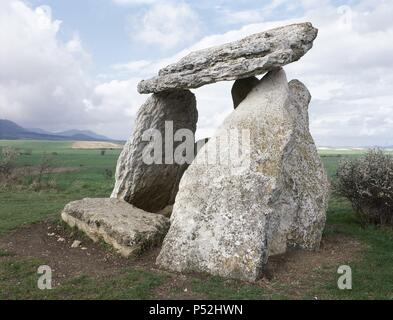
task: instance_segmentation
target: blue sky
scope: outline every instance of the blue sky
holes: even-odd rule
[[[62,21],[62,27],[58,37],[66,42],[74,33],[78,33],[86,48],[92,55],[97,70],[104,70],[109,66],[124,61],[144,59],[156,59],[174,53],[183,46],[178,46],[167,49],[154,48],[134,41],[130,41],[130,25],[135,25],[138,29],[138,16],[142,15],[148,11],[150,3],[157,3],[161,1],[148,0],[130,1],[127,5],[127,0],[122,4],[112,0],[31,0],[26,3],[29,3],[34,7],[45,5],[50,6],[54,17]],[[201,1],[183,1],[197,13],[201,25],[200,30],[193,40],[198,40],[209,34],[223,33],[239,27],[248,22],[256,22],[264,20],[280,20],[297,17],[301,17],[304,11],[301,5],[294,3],[288,6],[288,1],[283,2],[275,7],[271,13],[263,13],[265,7],[271,5],[274,1],[266,0],[233,0],[211,1],[203,0]],[[243,13],[248,13],[249,17],[245,16],[236,20],[230,21],[227,13]],[[330,2],[337,6],[356,3],[357,1],[336,0]],[[255,17],[250,16],[250,11],[254,13]]]
[[[150,1],[133,1],[123,4],[110,0],[31,0],[27,2],[33,7],[45,5],[51,6],[53,17],[62,21],[62,27],[58,37],[66,42],[73,34],[78,33],[87,51],[91,54],[94,61],[94,66],[98,72],[105,72],[111,65],[132,60],[149,59],[156,59],[170,55],[187,46],[190,42],[185,41],[176,46],[168,48],[163,48],[133,41],[129,33],[138,32],[131,30],[134,25],[138,29],[138,18],[148,11]],[[247,18],[232,21],[228,21],[227,13],[251,11],[258,13],[262,12],[262,8],[269,5],[272,1],[251,1],[247,0],[227,1],[208,1],[183,1],[197,14],[200,21],[199,31],[191,40],[196,41],[207,35],[227,32],[243,25]],[[300,6],[289,8],[284,4],[278,6],[267,18],[271,20],[283,19],[296,16],[301,16],[302,10]],[[257,18],[249,17],[248,21],[254,22],[261,20]],[[152,4],[160,1],[151,1]]]
[[[391,58],[393,54],[393,1],[385,0],[236,0],[220,1],[129,0],[0,0],[0,118],[7,118],[27,127],[38,127],[54,131],[74,128],[89,129],[117,138],[126,139],[131,134],[137,110],[147,97],[136,92],[136,85],[140,80],[156,74],[159,68],[177,60],[191,51],[235,40],[274,27],[300,21],[311,21],[320,31],[312,50],[298,62],[285,67],[289,80],[296,77],[307,85],[313,96],[310,108],[310,123],[312,134],[319,145],[353,146],[376,145],[393,145],[393,63]],[[197,95],[199,115],[197,137],[210,136],[232,110],[230,92],[232,83],[223,82],[192,91]]]
[[[97,70],[105,70],[107,67],[120,61],[126,61],[134,59],[138,59],[138,48],[131,43],[126,29],[127,16],[138,10],[143,10],[143,6],[125,8],[107,0],[62,0],[50,0],[44,1],[40,0],[28,1],[34,6],[47,5],[51,7],[53,16],[62,21],[62,27],[59,33],[59,38],[65,41],[72,37],[74,33],[78,33],[86,49],[91,55]]]

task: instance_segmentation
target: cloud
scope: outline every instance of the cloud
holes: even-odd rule
[[[112,69],[120,73],[135,73],[142,72],[146,73],[144,69],[152,65],[151,61],[145,60],[138,60],[136,61],[132,61],[128,63],[120,64],[116,64],[112,66]]]
[[[263,21],[265,17],[265,14],[260,10],[248,10],[236,11],[224,10],[224,20],[223,22],[227,24],[239,24],[256,22]]]
[[[159,0],[112,0],[115,4],[124,6],[131,5],[139,5],[152,4],[157,2]]]
[[[178,2],[164,1],[153,5],[145,12],[140,16],[131,16],[129,20],[130,28],[130,34],[136,45],[139,43],[158,46],[159,49],[171,49],[181,45],[189,43],[194,40],[200,31],[200,23],[198,14],[193,10],[191,6],[184,2]]]
[[[313,1],[302,0],[297,3],[303,7],[303,13],[299,18],[245,25],[239,29],[220,34],[206,36],[196,43],[171,57],[153,62],[144,68],[149,71],[173,62],[192,51],[236,40],[248,35],[281,25],[303,21],[311,21],[320,31],[311,51],[299,61],[285,67],[289,79],[298,78],[307,85],[313,96],[310,108],[311,130],[318,145],[393,145],[393,93],[391,86],[393,79],[393,41],[393,22],[390,18],[393,13],[393,3],[387,1],[371,3],[367,1],[361,1],[355,6],[334,6],[328,0],[316,5]],[[200,119],[198,126],[199,137],[212,134],[224,117],[232,111],[230,92],[232,83],[224,83],[193,90],[197,96]]]
[[[74,34],[69,41],[62,42],[58,36],[62,22],[52,18],[52,13],[49,7],[43,6],[33,9],[22,2],[17,0],[0,1],[0,117],[15,121],[26,127],[41,127],[45,129],[56,131],[74,128],[82,128],[99,129],[99,132],[118,138],[123,138],[128,136],[133,124],[132,119],[141,101],[135,89],[137,80],[131,78],[124,81],[113,81],[98,83],[90,77],[87,68],[91,63],[91,56],[84,50],[82,42],[78,34]]]
[[[327,4],[322,8],[313,8],[306,12],[306,19],[312,21],[319,29],[319,35],[315,42],[314,47],[300,62],[290,65],[286,68],[289,75],[304,81],[311,91],[313,98],[310,108],[310,122],[312,131],[317,142],[321,145],[393,145],[393,93],[391,89],[391,82],[393,78],[393,62],[391,58],[393,54],[393,44],[390,40],[393,35],[393,20],[387,21],[386,16],[393,13],[393,4],[386,2],[370,7],[366,5],[367,1],[361,1],[358,5],[338,7]]]
[[[62,121],[77,114],[82,116],[82,110],[78,109],[79,97],[86,91],[86,80],[84,79],[82,67],[73,56],[73,51],[81,52],[82,47],[76,43],[76,38],[67,44],[58,42],[56,37],[61,25],[60,21],[52,19],[50,7],[39,7],[33,10],[20,1],[10,0],[0,3],[0,57],[0,94],[1,98],[0,117],[7,117],[24,122],[40,122],[44,119],[49,119],[53,122]]]
[[[136,86],[139,80],[155,75],[159,69],[179,59],[192,51],[240,39],[245,36],[278,26],[301,21],[310,21],[320,30],[313,49],[299,61],[285,67],[289,79],[296,78],[304,82],[311,91],[313,98],[310,108],[310,123],[313,136],[319,145],[393,145],[393,92],[391,88],[393,81],[393,20],[393,5],[392,1],[362,0],[351,6],[335,6],[331,1],[287,0],[275,1],[271,6],[272,13],[289,4],[298,11],[297,19],[290,19],[253,23],[254,18],[245,14],[241,19],[245,25],[227,32],[207,35],[195,42],[201,27],[194,32],[194,25],[200,24],[200,18],[186,2],[151,3],[132,22],[141,39],[134,38],[134,45],[149,44],[156,48],[176,48],[181,45],[187,47],[172,55],[156,60],[151,60],[145,57],[125,63],[118,63],[111,67],[111,74],[93,78],[88,75],[92,57],[85,49],[81,38],[76,32],[67,42],[59,39],[62,22],[53,18],[49,7],[43,6],[33,9],[19,0],[0,1],[0,118],[8,118],[29,127],[41,127],[48,129],[88,128],[118,138],[127,138],[131,132],[136,112],[147,96],[136,93]],[[195,90],[199,109],[198,138],[209,137],[233,109],[230,91],[233,82],[222,82]]]
[[[296,1],[280,0],[272,0],[269,2],[261,5],[257,8],[242,10],[232,8],[224,7],[218,7],[219,15],[218,19],[221,24],[231,25],[242,24],[248,24],[266,21],[279,9],[281,14],[288,11],[296,9]]]

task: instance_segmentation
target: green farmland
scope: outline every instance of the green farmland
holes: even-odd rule
[[[10,146],[18,150],[21,154],[17,160],[17,167],[37,167],[45,154],[52,157],[54,170],[44,178],[55,183],[47,190],[34,190],[29,187],[28,178],[25,184],[0,188],[0,299],[200,299],[393,299],[393,230],[373,227],[361,228],[348,202],[333,195],[331,199],[323,243],[320,251],[311,253],[297,252],[273,259],[265,278],[254,284],[195,274],[185,276],[158,270],[154,265],[155,251],[143,257],[128,260],[120,257],[104,244],[95,244],[76,231],[67,228],[60,222],[59,213],[68,202],[86,197],[108,197],[113,187],[116,163],[120,150],[94,150],[72,149],[72,142],[20,141],[0,141],[0,148]],[[52,290],[41,291],[37,287],[37,266],[58,262],[54,274],[61,272],[64,277],[57,281]],[[333,179],[339,160],[348,157],[357,157],[362,151],[345,151],[323,150],[321,156],[329,175]],[[348,265],[352,268],[353,290],[339,290],[337,286],[337,268],[341,265]],[[73,239],[82,240],[86,250],[69,249]],[[55,241],[51,235],[55,233],[61,235]],[[109,261],[108,267],[98,261]],[[14,242],[12,247],[6,247],[9,242]],[[52,253],[56,259],[49,258]]]

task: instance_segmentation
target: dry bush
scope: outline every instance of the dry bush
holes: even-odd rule
[[[27,187],[36,191],[47,189],[57,189],[56,181],[50,179],[50,175],[53,171],[54,167],[54,156],[50,155],[44,154],[40,162],[37,167],[17,167],[16,163],[21,154],[16,149],[9,147],[5,147],[1,149],[0,156],[0,188],[23,188]]]
[[[52,154],[48,154],[44,153],[38,166],[37,171],[33,178],[32,182],[30,186],[33,190],[38,191],[48,189],[56,189],[57,187],[56,183],[53,179],[49,179],[52,172],[53,174],[55,156]]]
[[[367,224],[384,225],[388,225],[393,226],[393,156],[384,153],[380,150],[370,150],[365,155],[358,158],[343,160],[340,164],[337,173],[337,180],[335,184],[335,191],[340,195],[348,199],[351,203],[363,226]]]
[[[107,168],[104,169],[104,174],[105,178],[109,180],[112,179],[113,175],[113,171],[111,169]]]
[[[16,172],[16,161],[19,156],[19,152],[15,149],[10,147],[5,147],[1,149],[0,158],[0,185],[8,185],[8,184],[17,182],[19,180],[17,175]]]

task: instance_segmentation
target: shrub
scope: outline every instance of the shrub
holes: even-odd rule
[[[15,149],[10,147],[5,147],[1,149],[0,160],[0,183],[3,184],[7,184],[17,179],[15,172],[16,168],[15,162],[19,156],[19,152]]]
[[[106,179],[112,179],[113,175],[113,171],[110,169],[106,168],[105,170],[104,168],[104,175]]]
[[[44,153],[41,160],[36,168],[36,170],[31,187],[36,191],[50,189],[57,187],[55,181],[50,179],[52,173],[54,169],[55,156]]]
[[[45,175],[49,176],[52,172],[54,168],[54,161],[55,159],[53,155],[49,155],[45,153],[44,153],[38,166],[37,167],[37,173],[36,180],[38,184],[42,184]]]
[[[384,153],[380,150],[370,150],[363,156],[357,158],[341,161],[337,173],[337,179],[335,183],[335,191],[340,195],[348,199],[351,203],[362,225],[370,224],[383,225],[389,225],[393,226],[393,156]]]
[[[28,187],[36,191],[42,190],[53,189],[57,188],[56,182],[52,179],[50,181],[50,176],[54,168],[54,157],[50,155],[44,154],[37,167],[23,166],[17,166],[16,163],[21,154],[16,149],[9,147],[1,148],[0,157],[0,188],[15,188],[19,189],[24,187]]]

